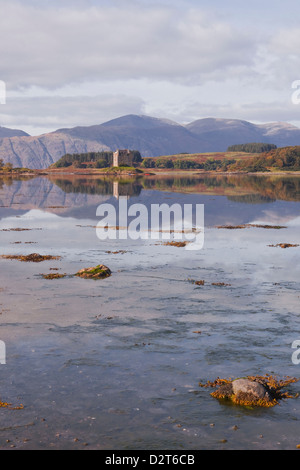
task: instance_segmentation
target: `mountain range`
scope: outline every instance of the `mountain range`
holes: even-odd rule
[[[138,149],[143,157],[153,157],[183,153],[223,152],[231,145],[256,142],[272,143],[280,147],[300,145],[300,128],[284,122],[257,124],[242,120],[234,119],[207,118],[196,120],[186,125],[179,124],[170,120],[141,115],[126,115],[98,125],[59,129],[55,131],[37,136],[31,136],[22,131],[0,127],[0,157],[6,162],[11,162],[14,166],[41,169],[47,168],[67,153],[83,153],[93,151],[113,151],[119,148]]]

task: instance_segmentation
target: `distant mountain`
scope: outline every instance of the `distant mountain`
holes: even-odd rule
[[[60,129],[56,131],[38,136],[18,135],[8,135],[1,138],[1,127],[0,131],[0,156],[5,162],[9,161],[16,166],[22,166],[30,168],[46,168],[67,153],[82,153],[92,151],[105,151],[126,148],[139,150],[143,157],[154,157],[179,153],[198,153],[220,151],[226,151],[230,145],[255,142],[275,144],[279,147],[300,145],[300,129],[287,123],[277,122],[257,125],[243,120],[207,118],[197,120],[187,125],[181,125],[173,121],[146,116],[128,115],[97,125]]]
[[[230,119],[204,118],[194,121],[186,126],[187,129],[197,136],[210,142],[213,147],[213,151],[224,151],[231,145],[257,142],[264,143],[269,143],[277,145],[278,147],[300,145],[300,129],[290,124],[282,122],[269,123],[260,125],[254,124],[244,120]]]
[[[5,127],[1,127],[0,125],[0,139],[8,137],[21,136],[28,136],[30,135],[21,130],[7,128]]]
[[[119,148],[125,148],[139,150],[143,157],[153,157],[188,151],[206,151],[208,148],[203,140],[199,141],[199,137],[188,130],[186,127],[172,121],[145,116],[128,115],[110,121],[103,124],[87,127],[76,127],[72,129],[63,129],[56,132],[62,132],[73,137],[79,137],[85,140],[94,140],[104,145],[114,151]]]
[[[30,136],[26,137],[16,137],[0,139],[0,157],[6,162],[10,161],[15,167],[20,167],[40,169],[48,168],[51,164],[55,162],[63,155],[67,153],[83,153],[93,151],[111,150],[104,145],[92,140],[84,140],[77,137],[71,137],[70,135],[59,132],[55,132],[35,137]]]

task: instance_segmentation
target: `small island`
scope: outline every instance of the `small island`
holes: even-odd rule
[[[184,153],[154,157],[142,157],[139,150],[120,149],[114,151],[108,151],[65,154],[56,162],[46,169],[14,168],[11,163],[5,163],[0,158],[0,175],[37,175],[63,173],[98,175],[110,175],[114,176],[123,175],[141,176],[160,175],[164,173],[222,173],[228,174],[237,173],[288,173],[292,172],[296,174],[300,171],[300,145],[277,148],[276,145],[263,143],[250,143],[229,146],[226,152],[194,153],[196,154]]]

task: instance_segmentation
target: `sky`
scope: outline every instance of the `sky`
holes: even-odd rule
[[[182,125],[206,117],[240,119],[258,123],[285,121],[300,127],[300,100],[295,100],[295,84],[298,80],[300,92],[300,0],[273,1],[209,0],[71,0],[0,0],[0,82],[6,86],[5,104],[0,99],[0,126],[21,129],[32,135],[38,135],[58,129],[99,124],[127,114],[147,115],[172,120]]]

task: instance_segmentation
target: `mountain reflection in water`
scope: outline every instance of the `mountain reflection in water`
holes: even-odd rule
[[[21,215],[32,209],[38,209],[56,214],[63,217],[86,218],[96,220],[96,210],[100,203],[109,202],[117,207],[118,197],[127,196],[129,203],[139,202],[148,206],[160,202],[160,194],[163,193],[170,203],[201,203],[206,205],[206,225],[229,223],[247,223],[253,218],[253,214],[262,215],[268,210],[272,210],[275,223],[288,220],[298,215],[298,207],[286,203],[300,201],[300,178],[296,175],[287,176],[269,175],[213,175],[159,176],[123,177],[117,178],[81,175],[49,175],[32,178],[14,178],[5,177],[0,179],[0,219],[9,215]]]

